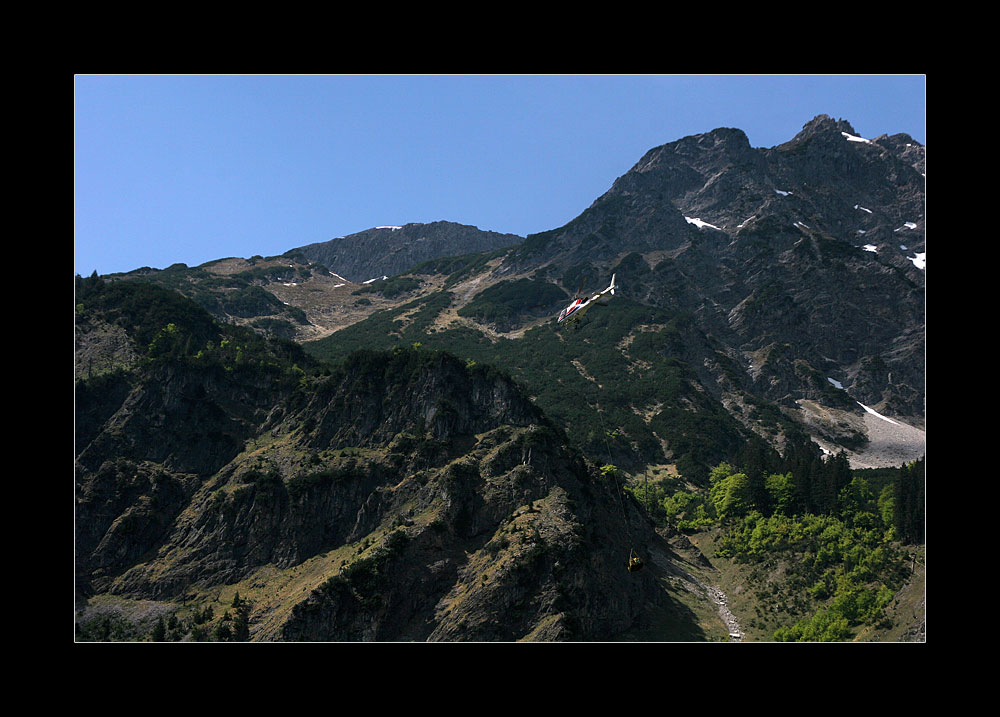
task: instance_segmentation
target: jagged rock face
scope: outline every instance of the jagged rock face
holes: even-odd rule
[[[434,518],[427,523],[417,517],[412,524],[392,532],[378,548],[319,586],[294,608],[280,635],[286,640],[384,640],[483,641],[603,639],[626,631],[646,605],[662,601],[652,571],[636,580],[624,568],[630,547],[621,525],[614,521],[612,490],[548,440],[531,440],[533,429],[513,432],[507,440],[493,433],[482,439],[491,447],[477,446],[468,457],[436,473],[421,487],[401,484],[394,490],[396,500],[415,490],[433,509]],[[634,537],[644,551],[654,544],[664,552],[663,543],[628,505],[636,525]],[[529,455],[523,452],[525,437],[533,444]],[[505,465],[512,456],[517,462],[512,468]],[[390,500],[384,491],[380,501]]]
[[[78,470],[78,483],[75,534],[77,590],[82,593],[98,590],[125,566],[132,564],[148,551],[158,546],[169,533],[172,524],[200,484],[196,476],[169,472],[154,463],[132,461],[123,458],[105,461],[94,473]]]
[[[149,439],[147,424],[168,433],[198,374],[173,368],[154,374],[155,386],[136,385],[119,412],[124,428],[107,429],[116,435],[147,436],[105,445],[100,438],[89,445],[92,462],[78,461],[77,566],[80,591],[168,601],[239,581],[267,587],[260,598],[249,629],[252,640],[548,640],[609,638],[629,628],[645,608],[666,599],[653,567],[638,580],[624,569],[631,549],[669,559],[669,549],[614,480],[596,474],[567,443],[566,439],[505,374],[488,367],[470,366],[446,353],[401,349],[357,353],[331,374],[296,392],[276,391],[269,411],[242,389],[223,399],[221,384],[204,390],[220,413],[186,411],[185,436],[218,432],[239,414],[241,427],[256,422],[236,451],[218,451],[218,466],[185,457],[190,440]],[[315,575],[295,591],[282,592],[281,584],[298,569]],[[118,456],[105,455],[106,445],[119,446]],[[270,583],[260,576],[262,570],[279,576]]]
[[[289,387],[272,375],[264,374],[253,380],[237,380],[221,371],[184,364],[156,366],[146,374],[107,377],[94,388],[77,387],[76,535],[78,589],[84,593],[106,587],[109,579],[148,551],[159,546],[173,527],[173,522],[206,479],[224,467],[244,449],[245,442],[259,432],[275,404],[287,398]]]
[[[470,370],[451,354],[427,354],[399,351],[391,354],[364,352],[353,355],[340,372],[318,389],[312,401],[316,427],[310,434],[310,444],[315,447],[334,445],[359,446],[384,444],[410,426],[420,425],[438,440],[448,440],[456,435],[475,434],[504,424],[521,426],[547,422],[538,409],[524,397],[511,381],[490,368],[478,366]]]
[[[278,398],[288,391],[272,374],[264,374],[253,380],[236,380],[212,368],[204,369],[189,365],[161,366],[136,385],[129,385],[129,379],[109,380],[103,394],[83,397],[78,393],[77,415],[86,418],[95,413],[94,426],[85,421],[89,435],[81,435],[82,426],[78,426],[79,466],[96,471],[106,460],[152,461],[173,472],[209,475],[218,470],[242,450],[245,441],[255,434]]]
[[[412,223],[399,227],[379,227],[323,242],[303,246],[298,249],[309,260],[323,265],[337,274],[355,283],[401,273],[424,261],[444,257],[495,250],[522,242],[523,236],[480,230],[474,227],[441,221],[426,224]]]
[[[817,396],[816,375],[837,379],[857,399],[886,407],[902,416],[924,416],[924,272],[920,260],[925,252],[923,148],[905,134],[862,141],[849,123],[820,115],[789,142],[770,149],[752,148],[742,130],[722,128],[654,148],[579,217],[560,229],[531,236],[496,270],[498,274],[547,265],[548,276],[570,275],[576,266],[589,266],[605,280],[616,270],[621,294],[645,303],[696,316],[700,328],[726,346],[733,361],[752,363],[752,355],[781,345],[792,348],[788,369],[770,365],[764,384],[746,386],[789,406],[796,398]],[[886,370],[874,373],[866,367],[885,364]],[[792,370],[797,361],[808,368]]]

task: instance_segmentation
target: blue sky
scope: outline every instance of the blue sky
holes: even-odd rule
[[[193,266],[226,256],[278,255],[289,249],[378,226],[446,220],[523,236],[561,226],[581,213],[653,147],[721,127],[742,128],[753,147],[771,147],[789,140],[818,113],[849,121],[863,138],[904,132],[925,145],[925,77],[921,75],[692,75],[305,75],[79,75],[75,77],[74,158],[75,273],[86,276],[183,263]]]

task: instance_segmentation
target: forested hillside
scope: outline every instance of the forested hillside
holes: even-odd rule
[[[924,460],[893,469],[850,470],[843,454],[823,460],[810,445],[796,446],[780,457],[758,443],[741,452],[734,465],[722,462],[711,472],[708,491],[685,490],[676,481],[634,482],[630,489],[665,530],[676,529],[692,538],[715,561],[737,564],[744,596],[739,605],[744,628],[757,638],[778,641],[850,641],[866,630],[923,633],[922,616],[914,625],[893,614],[892,605],[914,575],[915,561],[922,560],[924,535]]]

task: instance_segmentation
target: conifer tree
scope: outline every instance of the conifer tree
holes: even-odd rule
[[[900,539],[907,543],[921,543],[924,539],[924,460],[920,459],[899,469],[894,484],[893,522]]]
[[[164,641],[166,636],[166,625],[161,615],[158,619],[152,633],[151,639],[156,642]]]

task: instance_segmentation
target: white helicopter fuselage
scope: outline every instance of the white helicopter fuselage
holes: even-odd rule
[[[583,297],[575,299],[572,303],[562,310],[558,318],[557,323],[570,323],[577,320],[582,317],[589,307],[592,304],[606,294],[614,295],[616,286],[615,281],[615,275],[613,275],[610,285],[605,289],[593,295],[589,298]]]

